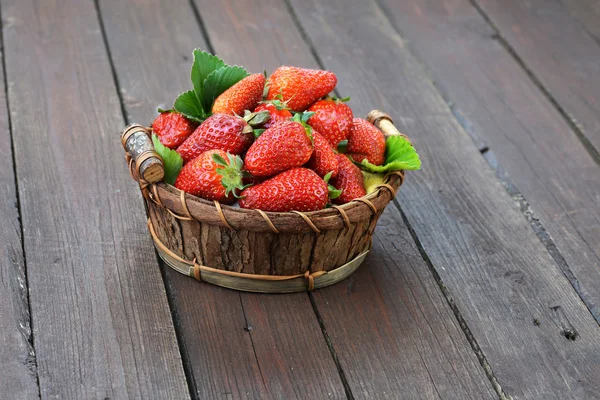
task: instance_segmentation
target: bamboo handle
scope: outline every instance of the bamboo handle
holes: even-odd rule
[[[367,120],[381,130],[386,138],[390,136],[399,135],[405,137],[410,143],[410,139],[405,135],[398,131],[389,115],[379,110],[373,110],[367,115]]]
[[[135,167],[133,171],[135,173],[134,178],[139,181],[142,180],[148,183],[155,183],[161,181],[164,176],[164,165],[162,160],[155,150],[148,129],[138,124],[134,124],[127,127],[121,136],[122,144],[128,156],[128,160],[131,158]]]

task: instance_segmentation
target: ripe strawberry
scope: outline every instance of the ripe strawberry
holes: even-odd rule
[[[159,114],[152,124],[152,130],[158,137],[162,144],[171,149],[175,149],[189,137],[197,127],[197,124],[189,120],[182,115],[176,112],[171,112],[167,111]]]
[[[265,82],[265,76],[262,74],[252,74],[243,79],[218,96],[213,105],[212,112],[214,114],[220,113],[234,115],[243,115],[245,110],[251,110],[255,108],[257,104],[261,101],[263,94]]]
[[[321,134],[314,130],[313,129],[314,150],[312,155],[306,166],[307,167],[315,171],[319,176],[323,177],[331,171],[331,178],[337,176],[338,168],[338,162],[335,151],[327,140]]]
[[[209,200],[215,200],[225,203],[231,203],[237,194],[236,191],[244,189],[241,169],[244,163],[239,156],[234,156],[223,151],[214,149],[203,153],[185,165],[180,172],[175,182],[175,187],[188,193]]]
[[[234,116],[222,114],[214,114],[203,122],[184,143],[177,148],[177,152],[181,155],[185,164],[206,151],[216,149],[222,150],[235,155],[241,154],[249,148],[253,141],[254,136],[252,128],[244,119]]]
[[[289,120],[293,117],[291,113],[285,104],[278,100],[274,100],[259,104],[254,110],[254,112],[266,111],[269,112],[270,116],[269,120],[263,125],[263,128],[266,129],[280,122]]]
[[[360,169],[350,161],[350,159],[344,155],[338,154],[337,156],[339,164],[338,171],[338,176],[331,181],[331,184],[337,189],[342,190],[341,195],[333,201],[337,204],[342,204],[350,202],[352,200],[366,195],[362,173]]]
[[[327,98],[329,99],[320,100],[315,103],[307,110],[315,114],[309,119],[307,123],[328,139],[332,146],[336,147],[339,142],[347,139],[351,129],[353,114],[351,108],[344,103],[345,99],[341,99]]]
[[[277,175],[255,186],[249,187],[243,191],[239,203],[240,207],[245,208],[260,209],[266,211],[281,212],[294,211],[314,211],[323,209],[326,205],[328,201],[328,186],[326,182],[313,171],[305,168],[293,168]]]
[[[292,111],[303,111],[312,103],[331,92],[335,87],[337,83],[337,78],[335,74],[329,71],[306,69],[287,66],[282,66],[275,70],[268,80],[269,90],[268,88],[267,100],[272,100],[276,99],[278,95],[282,95],[282,100],[286,102]]]
[[[363,159],[367,159],[371,164],[378,165],[382,165],[385,160],[386,141],[382,132],[366,120],[358,118],[354,118],[352,124],[352,129],[351,129],[346,150],[346,154],[351,157],[355,162],[362,162]]]
[[[310,135],[310,128],[297,121],[286,121],[278,124],[268,129],[260,135],[247,151],[245,158],[246,169],[251,174],[258,177],[263,176],[272,176],[288,169],[301,166],[309,160],[313,151],[313,145]]]

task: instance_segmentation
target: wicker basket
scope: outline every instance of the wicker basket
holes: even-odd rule
[[[153,149],[149,136],[150,130],[139,125],[131,125],[123,132],[122,139],[132,176],[140,184],[148,215],[148,227],[159,255],[167,265],[188,276],[224,287],[245,291],[271,293],[285,293],[311,290],[333,284],[347,277],[357,269],[371,248],[372,237],[378,218],[404,181],[404,171],[389,173],[384,181],[373,193],[344,205],[313,212],[297,212],[275,213],[236,208],[195,197],[162,182],[162,161]],[[367,118],[387,135],[400,135],[388,115],[380,111],[372,111]]]

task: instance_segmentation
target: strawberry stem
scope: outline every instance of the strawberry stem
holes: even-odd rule
[[[213,154],[213,161],[222,168],[216,168],[216,172],[221,176],[221,184],[226,190],[226,197],[230,194],[237,198],[241,198],[239,194],[246,188],[252,185],[243,185],[243,179],[244,173],[242,170],[243,162],[240,156],[227,153],[228,161],[218,154]]]

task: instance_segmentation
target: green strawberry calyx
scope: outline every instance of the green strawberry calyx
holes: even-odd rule
[[[246,185],[243,184],[243,179],[246,173],[242,169],[244,164],[240,156],[227,153],[227,161],[220,154],[213,154],[212,159],[219,167],[215,170],[221,177],[221,183],[226,191],[226,196],[232,193],[234,197],[239,198],[242,191],[251,185],[250,184]]]
[[[259,127],[265,124],[270,118],[270,114],[268,111],[252,112],[246,109],[245,114],[242,118],[247,124],[254,128]]]
[[[295,114],[291,120],[294,122],[300,123],[304,128],[307,135],[311,141],[311,142],[314,146],[313,130],[312,127],[307,124],[308,119],[313,115],[314,115],[314,112],[299,112]]]
[[[340,103],[344,103],[350,101],[350,96],[345,97],[343,98],[339,98],[335,96],[329,96],[324,100],[329,100],[339,104]]]
[[[332,200],[337,198],[342,194],[342,190],[341,189],[337,189],[332,185],[328,183],[331,178],[333,171],[331,171],[325,175],[323,179],[328,184],[328,188],[329,198],[330,199]]]

